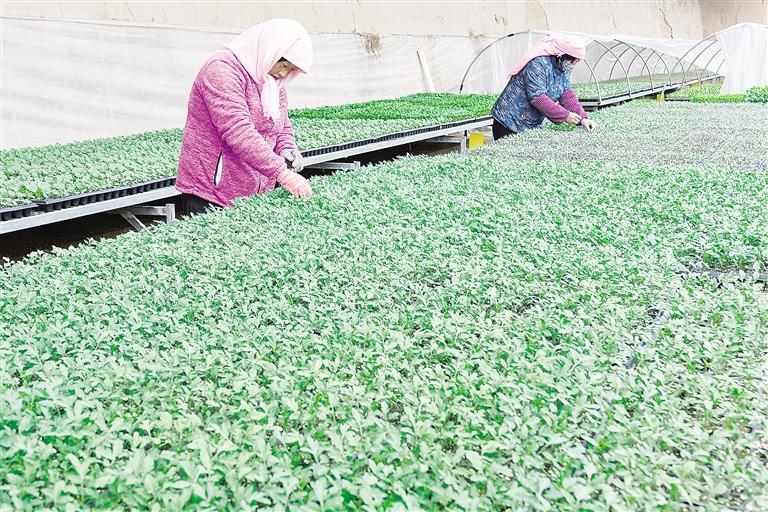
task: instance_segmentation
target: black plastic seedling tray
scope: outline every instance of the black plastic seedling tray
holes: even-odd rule
[[[303,156],[313,156],[331,153],[377,143],[389,140],[393,140],[419,134],[431,132],[449,128],[456,127],[470,123],[491,119],[490,115],[479,118],[469,119],[458,121],[437,125],[398,132],[372,138],[359,140],[337,145],[311,149],[303,152]]]
[[[63,209],[117,198],[175,185],[176,177],[172,176],[149,181],[136,184],[104,189],[98,191],[43,200],[36,202],[44,213]]]
[[[30,216],[35,211],[39,209],[38,204],[34,203],[28,203],[9,207],[0,208],[0,221],[12,220]]]

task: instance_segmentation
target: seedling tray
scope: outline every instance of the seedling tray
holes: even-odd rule
[[[42,211],[47,213],[53,211],[117,198],[175,185],[176,177],[172,176],[149,181],[136,184],[117,187],[91,192],[38,201],[35,201]]]
[[[32,203],[28,203],[10,207],[0,208],[0,221],[6,221],[30,216],[34,211],[38,210],[38,204]]]
[[[491,119],[490,115],[479,118],[469,119],[408,130],[371,138],[358,140],[336,145],[307,150],[303,152],[303,156],[314,156],[336,152],[390,140],[394,140],[411,136],[460,126],[470,123]]]

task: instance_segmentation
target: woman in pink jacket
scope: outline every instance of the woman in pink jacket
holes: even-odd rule
[[[285,85],[301,73],[309,73],[312,64],[313,52],[309,36],[303,26],[292,20],[274,19],[252,27],[209,58],[202,67],[193,84],[188,103],[188,114],[183,136],[176,187],[183,194],[182,208],[186,214],[198,213],[215,206],[228,206],[234,198],[269,192],[277,182],[295,197],[309,198],[313,195],[309,182],[298,174],[303,167],[301,155],[297,147],[288,114]]]

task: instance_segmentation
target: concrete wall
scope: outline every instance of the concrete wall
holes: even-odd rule
[[[632,2],[593,0],[566,2],[561,0],[457,2],[376,2],[354,1],[316,2],[303,3],[283,1],[273,2],[139,2],[135,1],[113,2],[99,1],[79,2],[70,0],[47,2],[2,1],[0,5],[4,16],[23,16],[210,27],[243,28],[273,17],[289,17],[302,21],[310,32],[400,34],[446,36],[486,35],[492,36],[530,29],[568,30],[599,34],[623,34],[662,38],[699,39],[712,32],[739,22],[766,22],[766,0],[740,1],[684,0],[648,0]]]
[[[722,29],[738,23],[748,22],[768,24],[768,0],[738,1],[714,1],[701,2],[701,14],[703,29],[703,36],[706,37]]]

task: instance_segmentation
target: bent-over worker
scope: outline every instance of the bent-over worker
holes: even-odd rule
[[[309,182],[299,174],[303,165],[288,115],[285,86],[299,74],[309,73],[313,59],[313,51],[308,33],[299,22],[286,19],[274,19],[252,27],[210,57],[201,68],[193,84],[188,103],[188,111],[179,162],[176,188],[183,193],[182,208],[185,214],[198,213],[215,206],[228,206],[234,198],[269,192],[277,182],[295,197],[309,198],[313,195]]]
[[[527,52],[525,56],[510,71],[510,80],[492,108],[494,140],[540,126],[545,117],[556,124],[567,123],[573,125],[580,125],[590,131],[597,126],[595,122],[589,119],[572,88],[570,81],[570,74],[575,65],[584,58],[586,51],[586,44],[577,37],[551,35],[546,37]]]

